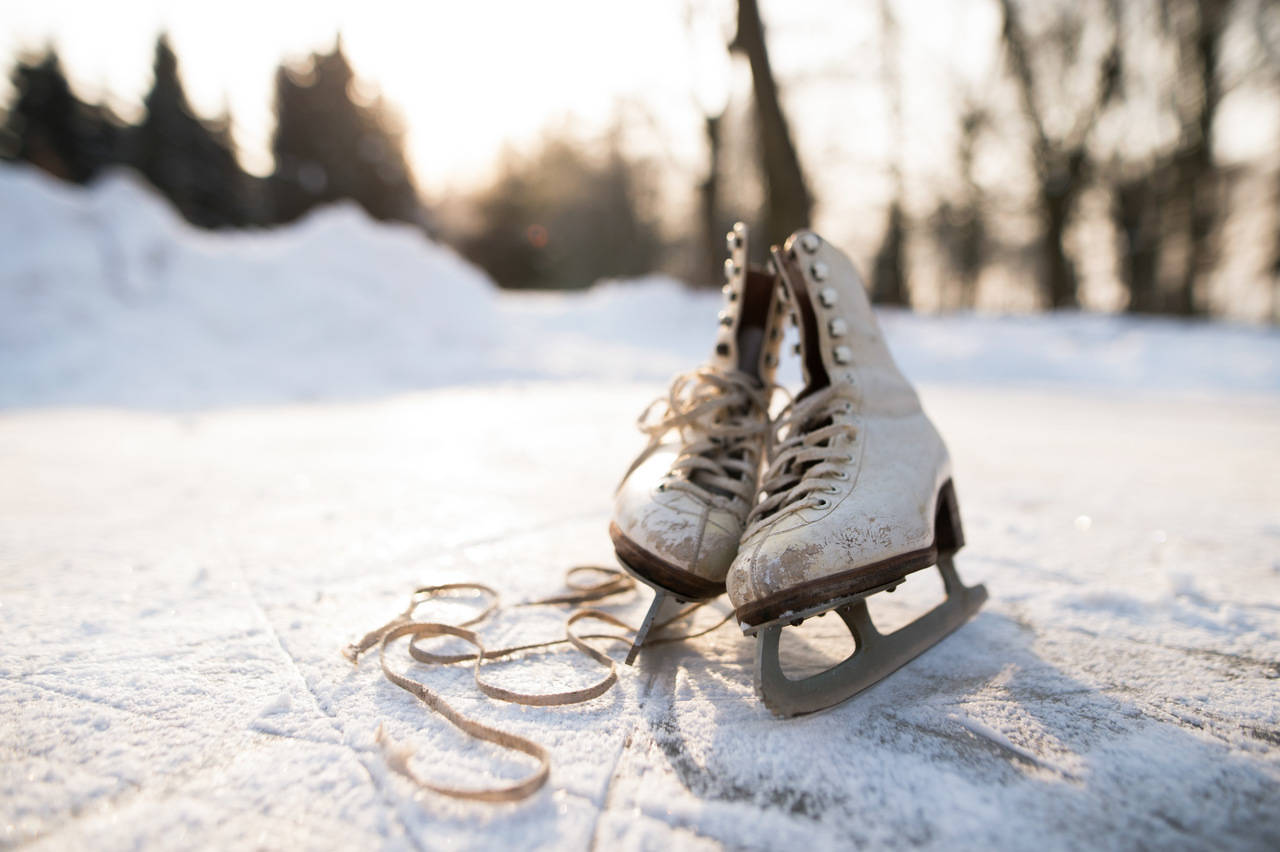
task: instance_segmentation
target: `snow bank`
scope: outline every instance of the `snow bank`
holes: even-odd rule
[[[263,233],[212,234],[192,229],[132,174],[116,173],[84,192],[25,169],[0,169],[0,405],[88,403],[188,406],[365,394],[444,382],[466,372],[471,353],[495,344],[495,291],[483,273],[406,227],[380,225],[349,204],[325,209],[292,227]]]
[[[707,357],[719,294],[692,291],[665,277],[600,284],[583,294],[500,294],[479,270],[410,228],[375,223],[352,205],[322,209],[296,225],[267,232],[210,234],[192,229],[132,173],[115,173],[86,190],[68,186],[25,167],[1,167],[0,172],[0,407],[99,404],[170,408],[359,397],[451,384],[553,378],[661,381]],[[1068,386],[1119,390],[1280,392],[1280,336],[1275,329],[1084,314],[1008,317],[965,315],[927,317],[885,311],[885,330],[904,370],[916,381],[979,385]],[[782,378],[799,379],[793,364]]]

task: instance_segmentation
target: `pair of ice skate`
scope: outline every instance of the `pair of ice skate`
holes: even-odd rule
[[[845,255],[810,231],[796,232],[773,255],[767,271],[748,265],[748,229],[740,223],[729,233],[724,308],[712,357],[706,365],[675,380],[668,395],[644,412],[639,425],[651,440],[619,485],[610,533],[622,567],[657,592],[626,662],[689,602],[713,599],[727,590],[742,630],[757,637],[756,689],[767,706],[779,715],[801,715],[839,703],[888,675],[965,622],[987,598],[984,587],[964,587],[951,560],[964,541],[947,450],[912,389],[892,360],[858,274]],[[848,659],[817,675],[794,681],[783,674],[778,654],[781,629],[835,609],[855,637],[856,649]],[[864,601],[872,593],[893,590],[908,574],[933,565],[940,569],[948,598],[925,616],[886,636],[875,631]],[[786,319],[798,324],[804,388],[775,418],[768,411]]]

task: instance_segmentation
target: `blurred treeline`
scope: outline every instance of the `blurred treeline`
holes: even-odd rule
[[[146,177],[193,225],[209,228],[259,226],[293,221],[314,206],[341,199],[353,199],[378,219],[422,223],[424,214],[403,151],[403,133],[394,114],[380,99],[360,100],[352,69],[338,43],[330,53],[314,55],[304,66],[278,68],[275,91],[274,173],[261,179],[241,169],[231,136],[229,116],[205,119],[195,115],[182,86],[177,57],[164,35],[155,45],[152,88],[144,99],[145,114],[137,125],[128,125],[104,106],[84,103],[73,93],[52,48],[40,57],[18,61],[10,76],[16,93],[3,126],[4,157],[27,161],[62,179],[85,184],[109,166],[130,166]]]
[[[1264,0],[986,0],[1000,25],[988,80],[963,82],[940,96],[953,129],[928,168],[907,160],[909,78],[900,55],[906,7],[888,0],[866,0],[856,11],[876,21],[873,49],[857,51],[830,75],[869,77],[886,107],[888,144],[882,161],[858,166],[879,176],[873,202],[858,217],[875,233],[854,248],[879,303],[946,309],[982,307],[1102,308],[1189,316],[1211,314],[1280,318],[1280,151],[1245,162],[1220,155],[1223,100],[1244,90],[1280,131],[1280,5]],[[239,167],[226,115],[209,120],[195,115],[183,91],[177,59],[163,36],[156,45],[153,82],[140,123],[128,126],[103,106],[84,103],[72,93],[54,52],[19,61],[10,74],[16,92],[0,132],[0,152],[81,184],[111,165],[136,167],[194,224],[205,227],[265,226],[294,220],[319,204],[351,198],[378,219],[408,222],[453,245],[507,287],[578,288],[603,277],[666,271],[698,284],[716,284],[725,229],[742,217],[772,242],[817,218],[828,236],[848,242],[849,235],[825,230],[824,212],[867,191],[814,169],[815,153],[840,147],[840,140],[819,140],[811,114],[793,107],[798,81],[775,78],[757,0],[736,0],[736,30],[723,48],[749,72],[749,94],[712,109],[702,104],[706,161],[692,171],[628,143],[637,122],[621,122],[602,140],[585,141],[570,132],[551,133],[532,151],[507,151],[488,186],[426,205],[406,162],[403,127],[394,110],[359,83],[340,45],[276,72],[274,173],[257,178]]]

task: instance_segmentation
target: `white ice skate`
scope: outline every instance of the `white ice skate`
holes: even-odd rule
[[[713,355],[707,364],[675,379],[667,396],[654,401],[639,419],[639,427],[651,439],[619,484],[610,534],[620,563],[629,573],[655,590],[655,597],[626,660],[629,665],[655,629],[674,619],[686,603],[714,598],[725,591],[725,577],[755,498],[759,468],[768,431],[768,410],[785,312],[778,300],[777,276],[747,266],[747,227],[739,222],[729,234],[724,307]]]
[[[776,421],[761,489],[764,497],[754,508],[727,579],[728,592],[744,632],[757,635],[757,691],[769,709],[782,716],[808,713],[839,703],[893,672],[965,622],[987,598],[984,587],[966,587],[958,580],[951,557],[964,544],[949,457],[941,438],[921,408],[918,397],[893,362],[859,276],[845,255],[809,231],[797,232],[773,258],[797,311],[806,386]],[[783,628],[834,609],[853,633],[857,645],[851,657],[823,672],[797,681],[785,677],[778,658],[779,638]],[[943,578],[948,599],[914,622],[886,636],[877,632],[866,609],[865,597],[895,588],[910,573],[937,564]]]

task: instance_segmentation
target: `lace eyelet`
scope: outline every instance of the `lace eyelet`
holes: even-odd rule
[[[826,487],[825,492],[831,494],[840,494],[840,489],[836,486],[832,485]]]
[[[824,497],[820,497],[813,500],[813,507],[817,509],[827,509],[831,502]]]

